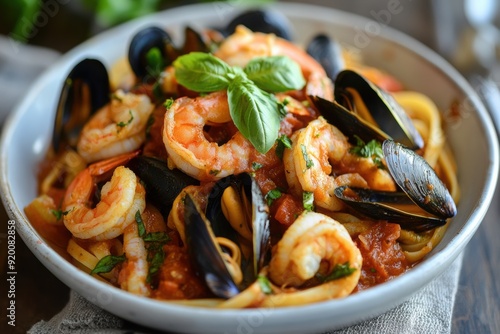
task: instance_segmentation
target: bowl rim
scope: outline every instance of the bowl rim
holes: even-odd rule
[[[96,35],[65,54],[40,76],[30,88],[24,99],[11,112],[3,126],[0,141],[0,180],[1,198],[10,217],[16,221],[16,229],[21,237],[38,259],[51,268],[53,273],[67,285],[66,279],[60,277],[61,271],[77,282],[82,282],[82,288],[71,287],[83,294],[83,288],[91,288],[100,291],[111,288],[113,296],[124,302],[133,303],[139,307],[160,307],[174,317],[186,317],[185,312],[202,317],[211,317],[222,321],[224,317],[250,317],[256,314],[262,314],[262,309],[227,310],[223,311],[182,305],[135,296],[118,288],[108,286],[79,270],[62,257],[45,242],[41,242],[32,226],[27,222],[23,212],[15,203],[8,179],[9,172],[7,168],[7,148],[19,119],[48,80],[72,59],[90,45],[107,39],[119,30],[131,31],[145,25],[152,19],[184,11],[188,8],[196,12],[206,9],[213,4],[197,4],[177,7],[132,21]],[[315,317],[328,303],[328,307],[340,311],[338,304],[346,308],[353,307],[363,302],[366,306],[381,307],[373,301],[379,295],[389,293],[394,296],[392,302],[366,318],[377,315],[400,303],[404,299],[409,298],[402,288],[407,279],[427,271],[433,273],[432,277],[438,276],[448,267],[443,264],[456,258],[478,228],[491,202],[498,179],[499,167],[499,149],[497,135],[490,117],[478,96],[468,82],[449,64],[440,56],[426,46],[414,39],[389,27],[384,27],[382,33],[376,37],[394,42],[429,62],[443,73],[463,92],[467,92],[481,125],[485,131],[485,136],[488,146],[489,162],[486,182],[477,203],[482,203],[473,210],[465,225],[448,243],[440,252],[434,255],[432,263],[425,261],[411,271],[391,281],[350,296],[344,299],[317,303],[303,306],[271,309],[267,310],[273,317],[284,319],[298,309],[305,316]],[[317,13],[323,11],[324,15],[332,15],[343,18],[337,24],[344,25],[356,23],[364,24],[371,21],[357,15],[331,8],[316,5],[293,3],[277,3],[269,7],[287,13],[294,12],[298,13],[305,12],[314,8]],[[417,292],[434,278],[423,280],[419,285]],[[361,320],[347,317],[344,326]],[[93,302],[113,313],[104,303],[100,304],[98,299]]]

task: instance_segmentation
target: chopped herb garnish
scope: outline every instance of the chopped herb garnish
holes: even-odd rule
[[[135,215],[135,219],[137,224],[138,230],[138,234],[141,238],[142,237],[146,234],[146,231],[144,223],[142,219],[140,211],[138,210]]]
[[[147,233],[143,238],[144,241],[147,242],[152,242],[164,244],[171,240],[171,238],[164,232],[150,232],[152,233]]]
[[[257,162],[253,162],[252,164],[252,168],[255,172],[256,171],[262,168],[263,166],[262,164]]]
[[[258,275],[257,280],[262,292],[265,294],[272,294],[272,288],[270,282],[267,277],[262,275]]]
[[[282,196],[282,192],[278,189],[271,189],[265,196],[265,198],[267,202],[268,206],[271,206],[274,201],[278,199]]]
[[[153,276],[157,273],[164,261],[165,257],[165,252],[161,249],[153,254],[149,259],[148,257],[149,267],[149,272],[147,280],[150,282],[152,277]]]
[[[357,144],[351,148],[350,152],[364,158],[371,158],[378,168],[385,168],[382,161],[384,157],[382,148],[381,143],[375,140],[372,140],[366,143],[359,137],[355,136]]]
[[[311,159],[308,154],[306,146],[304,144],[300,144],[302,145],[300,146],[303,157],[306,163],[306,168],[308,169],[314,166],[314,162]]]
[[[170,108],[174,102],[174,99],[170,98],[169,98],[167,99],[166,99],[163,105],[164,105],[164,106],[167,110],[170,109]]]
[[[163,58],[163,56],[159,48],[157,47],[153,47],[153,48],[149,50],[146,54],[146,61],[148,68],[147,67],[148,74],[149,74],[155,78],[159,77],[161,73],[165,67],[165,62]]]
[[[127,122],[121,122],[117,123],[117,126],[121,128],[122,128],[128,125],[132,122],[134,118],[131,110],[129,110],[130,118]]]
[[[212,175],[216,176],[217,175],[220,173],[220,170],[210,170],[209,174]]]
[[[343,264],[337,264],[329,275],[323,277],[323,281],[326,282],[333,280],[339,279],[350,275],[355,271],[356,271],[356,268],[349,267],[349,262],[347,262]]]
[[[105,256],[99,260],[95,267],[91,272],[91,274],[107,273],[111,271],[117,265],[125,261],[126,257],[124,253],[123,255],[117,256],[109,255]]]
[[[285,148],[291,148],[292,146],[292,142],[290,138],[285,135],[281,135],[281,136],[277,138],[277,145],[276,150],[276,154],[281,160],[283,157],[283,155]]]
[[[303,206],[305,210],[309,211],[313,211],[314,209],[314,193],[312,192],[303,192]]]
[[[56,217],[56,220],[61,220],[63,216],[67,215],[70,212],[68,211],[57,210],[51,209],[53,210],[50,210],[52,214]]]

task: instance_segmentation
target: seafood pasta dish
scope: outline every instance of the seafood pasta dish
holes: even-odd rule
[[[51,146],[39,168],[39,195],[24,209],[29,220],[40,235],[78,268],[102,281],[137,295],[189,305],[228,308],[293,306],[348,296],[400,276],[420,262],[441,240],[454,214],[459,196],[455,162],[447,144],[439,110],[430,98],[407,88],[392,74],[365,64],[364,60],[354,56],[325,32],[320,32],[303,47],[292,42],[287,28],[266,11],[246,11],[223,28],[198,30],[186,26],[183,44],[174,43],[165,27],[148,27],[137,32],[130,41],[128,55],[108,69],[97,59],[81,59],[62,81],[62,88],[55,118]],[[269,16],[271,20],[247,20],[258,16]]]

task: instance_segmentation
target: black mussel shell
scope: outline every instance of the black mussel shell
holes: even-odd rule
[[[330,79],[334,81],[340,71],[344,70],[345,64],[342,54],[341,46],[337,41],[332,39],[325,34],[318,34],[310,41],[306,49],[307,53],[313,57],[317,61],[321,64]]]
[[[163,59],[168,59],[167,50],[167,45],[172,45],[172,40],[169,34],[165,30],[155,26],[150,26],[143,29],[136,33],[129,44],[128,55],[128,60],[133,71],[138,78],[143,79],[155,74],[164,69],[148,69],[149,64],[148,64],[146,55],[151,49],[156,48],[161,52]]]
[[[210,223],[213,231],[215,235],[230,239],[237,243],[237,235],[225,217],[222,211],[221,201],[224,190],[229,187],[233,187],[237,193],[245,192],[246,197],[251,201],[252,207],[253,253],[257,255],[253,257],[253,270],[254,276],[256,276],[267,260],[268,251],[270,246],[270,235],[268,213],[268,208],[263,195],[255,179],[248,174],[244,173],[237,175],[233,175],[220,179],[214,186],[209,196],[206,211],[206,216]],[[254,281],[255,277],[249,279]]]
[[[209,289],[218,297],[227,299],[236,295],[240,292],[233,280],[220,254],[215,238],[207,220],[194,202],[189,194],[185,198],[185,225],[186,241],[190,258],[197,275],[201,277],[206,283]]]
[[[223,34],[227,36],[233,34],[237,25],[243,25],[254,32],[271,33],[288,40],[292,40],[292,29],[289,20],[281,13],[275,11],[255,9],[257,10],[249,10],[244,12],[233,19],[222,31]]]
[[[388,135],[379,129],[373,126],[335,101],[330,101],[317,96],[309,96],[309,100],[313,103],[314,106],[325,119],[329,123],[338,128],[342,133],[348,137],[350,142],[355,145],[357,144],[356,137],[360,137],[364,142],[368,142],[372,140],[376,140],[380,142],[390,138]]]
[[[189,185],[198,185],[199,181],[185,174],[176,168],[172,170],[167,167],[164,161],[151,157],[143,156],[139,156],[132,159],[127,165],[139,178],[146,189],[147,199],[157,207],[164,217],[167,217],[172,207],[173,202],[183,189]]]
[[[422,148],[424,144],[423,140],[410,119],[399,104],[396,102],[392,96],[375,85],[356,72],[351,70],[344,70],[340,72],[335,80],[335,87],[334,94],[337,101],[345,106],[349,109],[354,104],[349,93],[348,89],[352,89],[357,92],[369,111],[370,114],[381,130],[385,132],[395,140],[414,150]]]
[[[456,215],[457,211],[456,205],[447,188],[439,178],[433,169],[424,158],[402,145],[391,140],[387,140],[382,145],[386,164],[391,175],[400,188],[420,207],[424,210],[440,218],[450,218]]]
[[[70,146],[75,148],[80,133],[83,126],[91,115],[110,101],[110,84],[107,70],[103,63],[96,59],[88,58],[78,63],[70,72],[64,82],[61,91],[55,117],[52,141],[53,149],[57,152],[63,141]]]
[[[353,209],[373,219],[382,220],[386,220],[391,223],[397,223],[404,229],[419,232],[423,232],[444,225],[447,220],[443,218],[433,217],[429,215],[410,212],[398,208],[397,205],[414,206],[412,200],[403,192],[384,192],[346,186],[337,187],[334,192],[336,196]]]

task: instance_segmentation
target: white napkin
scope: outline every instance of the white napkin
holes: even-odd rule
[[[451,332],[452,315],[462,262],[462,253],[448,270],[425,287],[401,305],[376,318],[340,330],[330,331],[323,334],[369,334],[373,333],[382,334],[425,334],[429,333],[438,334],[447,334]],[[81,334],[152,333],[156,331],[134,325],[95,306],[75,292],[71,291],[69,302],[61,312],[48,321],[41,321],[34,325],[27,333],[31,334]]]

